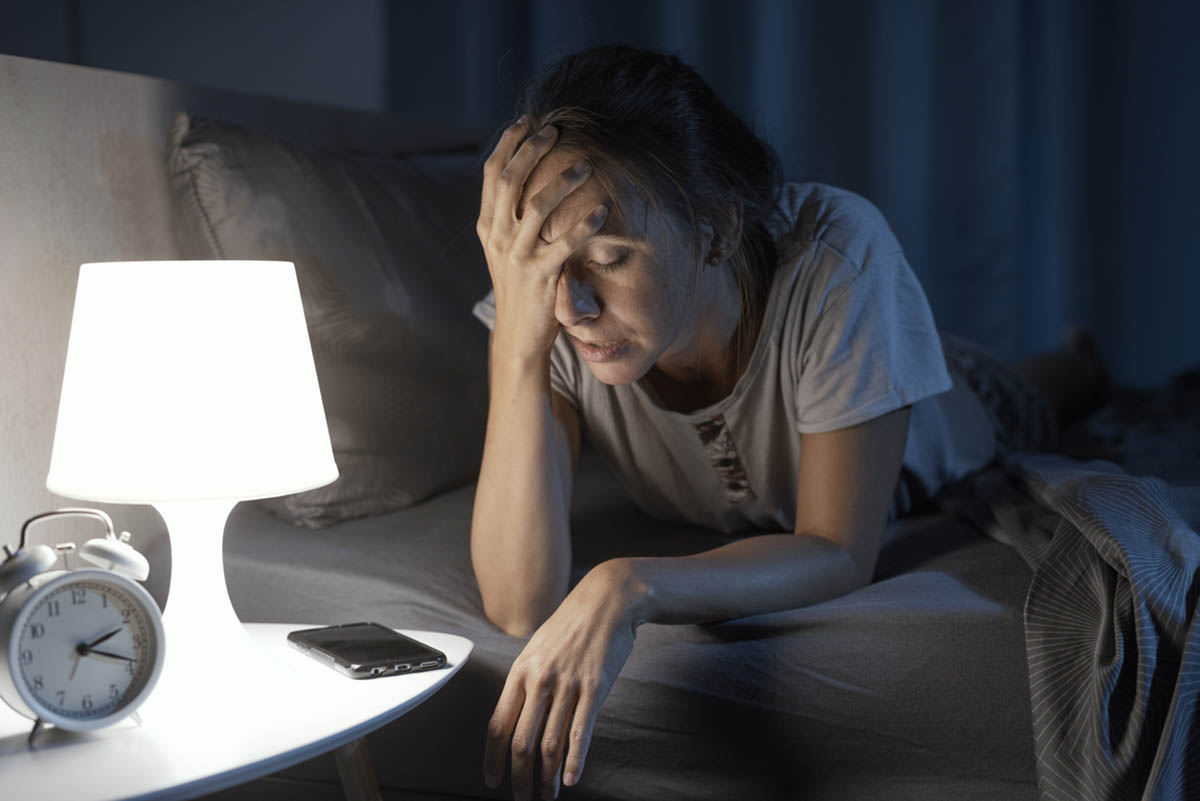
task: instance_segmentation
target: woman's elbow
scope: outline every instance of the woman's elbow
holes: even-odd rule
[[[507,609],[501,610],[489,607],[486,600],[483,604],[485,617],[496,627],[510,636],[521,638],[527,638],[533,634],[549,616],[549,614],[541,614],[527,609],[523,614],[521,610]]]

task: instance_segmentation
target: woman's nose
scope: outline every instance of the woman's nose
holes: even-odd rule
[[[572,276],[569,268],[564,267],[559,279],[556,296],[555,315],[560,324],[567,327],[576,326],[599,315],[600,307],[594,292],[586,282],[579,281]]]

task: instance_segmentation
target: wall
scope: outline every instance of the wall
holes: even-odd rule
[[[386,107],[387,0],[258,0],[252,3],[235,0],[107,0],[91,3],[69,0],[7,1],[0,8],[0,53],[73,63],[166,78],[190,84],[238,90],[357,109],[381,110]]]

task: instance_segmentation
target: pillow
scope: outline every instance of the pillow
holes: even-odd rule
[[[470,314],[474,301],[490,289],[490,279],[475,231],[481,184],[481,160],[469,155],[393,156],[308,150],[236,125],[179,113],[170,130],[167,153],[174,224],[182,259],[283,259],[295,265],[339,478],[331,485],[291,495],[254,501],[277,517],[312,530],[344,520],[395,511],[477,478],[480,465],[487,408],[487,338]]]

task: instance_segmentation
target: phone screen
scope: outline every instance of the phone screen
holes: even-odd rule
[[[365,666],[381,664],[406,664],[405,671],[444,665],[445,657],[441,652],[377,623],[364,622],[289,632],[288,639],[326,653],[345,665]]]

